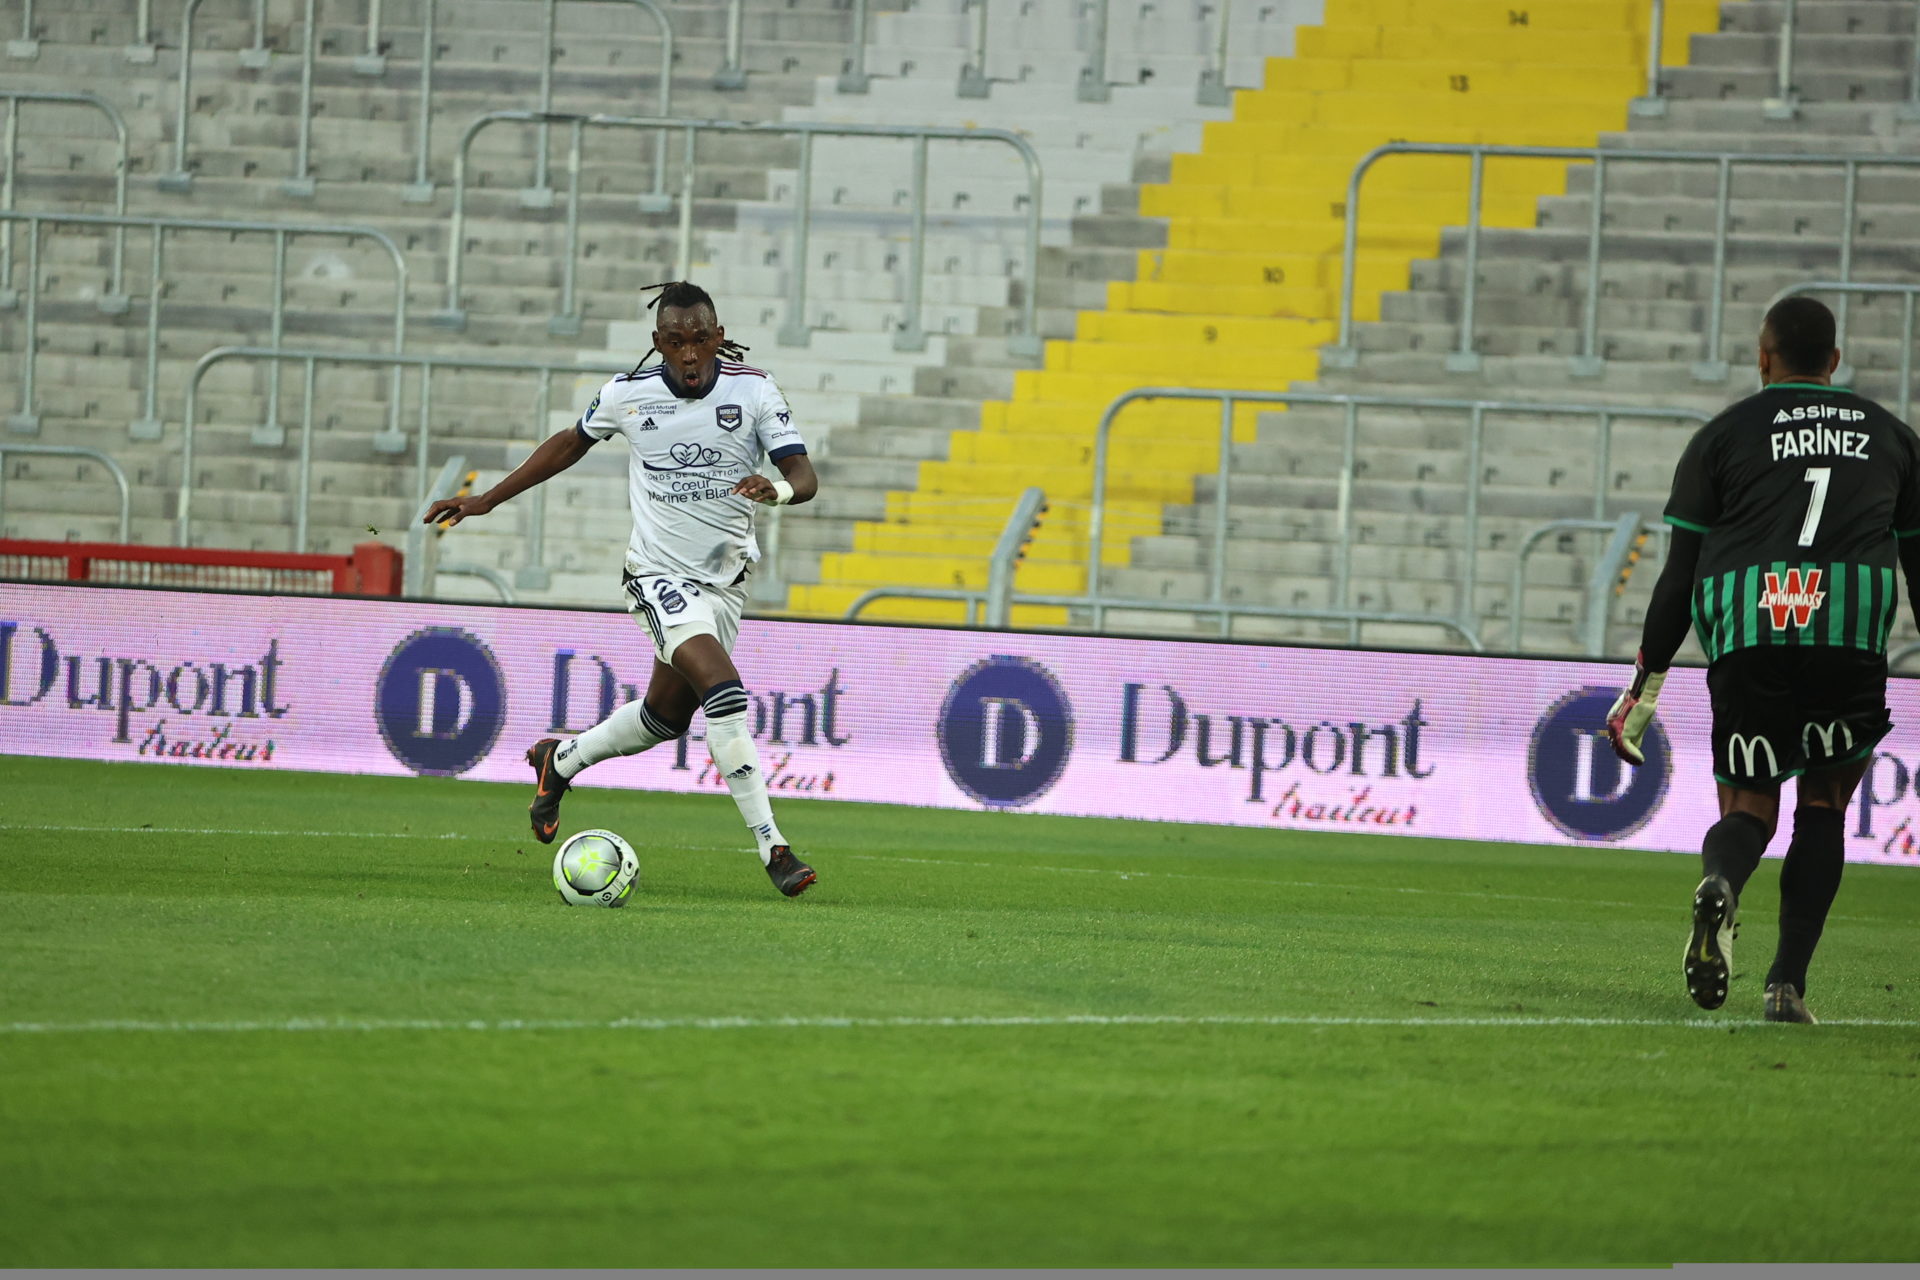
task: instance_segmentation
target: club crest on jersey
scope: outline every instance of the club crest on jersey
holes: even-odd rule
[[[1822,605],[1826,594],[1821,588],[1823,569],[1802,570],[1794,567],[1783,575],[1770,571],[1765,574],[1765,589],[1759,600],[1759,607],[1769,612],[1772,629],[1803,628],[1808,625],[1814,612]]]
[[[723,430],[732,431],[737,429],[741,424],[742,416],[741,406],[737,404],[727,404],[716,407],[716,423]]]

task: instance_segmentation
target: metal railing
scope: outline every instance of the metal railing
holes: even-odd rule
[[[437,595],[437,579],[440,574],[478,578],[491,585],[503,603],[512,604],[518,602],[513,584],[497,569],[477,563],[441,560],[439,554],[440,543],[447,531],[444,527],[425,525],[425,516],[435,501],[458,494],[469,472],[464,455],[454,455],[445,462],[415,510],[405,533],[405,557],[403,565],[403,595],[413,598],[431,598]]]
[[[468,470],[466,456],[457,454],[448,458],[420,497],[404,535],[404,559],[402,567],[402,595],[411,598],[420,598],[430,594],[439,542],[447,530],[425,524],[426,515],[434,503],[457,493]]]
[[[1652,0],[1650,20],[1645,94],[1629,103],[1629,115],[1645,117],[1662,117],[1668,113],[1662,76],[1665,15],[1665,0]]]
[[[164,276],[164,239],[166,232],[191,230],[273,235],[274,239],[273,299],[269,311],[271,344],[280,347],[284,334],[286,309],[286,259],[289,236],[319,235],[369,239],[385,249],[395,270],[392,338],[395,354],[404,351],[408,276],[405,260],[397,244],[381,229],[365,225],[325,223],[283,223],[127,215],[96,215],[72,213],[27,213],[0,211],[0,224],[27,223],[28,277],[25,304],[21,409],[7,421],[10,430],[32,434],[39,430],[36,396],[41,226],[48,224],[148,229],[152,232],[142,417],[129,424],[130,439],[157,440],[164,433],[158,407],[158,372],[161,299]],[[285,437],[278,423],[279,379],[277,369],[270,382],[267,418],[254,432],[257,443],[278,445]]]
[[[1234,409],[1239,404],[1326,405],[1344,409],[1345,428],[1335,504],[1340,535],[1334,558],[1333,606],[1332,610],[1276,610],[1269,616],[1298,617],[1350,622],[1349,635],[1357,643],[1360,622],[1421,622],[1442,625],[1441,618],[1422,615],[1378,615],[1352,609],[1350,600],[1360,409],[1367,408],[1458,411],[1468,416],[1463,503],[1462,569],[1459,579],[1459,607],[1450,625],[1478,647],[1476,605],[1484,428],[1489,414],[1595,418],[1600,424],[1594,451],[1596,517],[1604,513],[1606,476],[1611,464],[1611,425],[1621,419],[1672,420],[1704,425],[1711,416],[1694,410],[1534,402],[1292,391],[1253,391],[1147,387],[1123,393],[1105,408],[1096,431],[1087,575],[1089,604],[1095,631],[1101,630],[1106,609],[1117,606],[1101,598],[1102,561],[1112,429],[1120,411],[1130,404],[1152,400],[1201,401],[1220,403],[1219,457],[1214,498],[1212,549],[1207,600],[1197,603],[1196,612],[1242,608],[1225,599]],[[1221,614],[1223,634],[1228,616]]]
[[[1039,487],[1027,487],[1010,510],[988,560],[988,582],[985,589],[897,587],[876,588],[864,592],[850,604],[844,616],[847,620],[856,620],[869,605],[879,600],[902,598],[961,601],[967,604],[967,626],[1009,627],[1013,602],[1030,603],[1030,597],[1015,594],[1014,584],[1018,566],[1035,529],[1046,509],[1045,493]]]
[[[1872,283],[1825,281],[1810,281],[1793,285],[1777,293],[1767,304],[1768,308],[1791,296],[1819,293],[1835,293],[1841,295],[1843,303],[1837,316],[1837,343],[1845,359],[1846,319],[1845,299],[1851,296],[1899,296],[1902,300],[1902,324],[1898,373],[1898,416],[1904,421],[1911,422],[1916,330],[1916,303],[1920,298],[1920,284]]]
[[[1763,103],[1764,114],[1771,119],[1792,119],[1797,115],[1801,100],[1794,79],[1796,48],[1799,32],[1799,0],[1785,0],[1778,37],[1774,95]],[[1916,8],[1913,59],[1908,75],[1908,98],[1896,111],[1900,118],[1909,121],[1920,120],[1920,8]]]
[[[1017,570],[1034,532],[1047,508],[1044,490],[1030,485],[1017,500],[990,558],[986,600],[986,626],[1003,627],[1008,626]]]
[[[1107,73],[1111,0],[1059,0],[1073,3],[1086,16],[1087,52],[1079,73],[1076,93],[1079,101],[1098,103],[1110,101],[1112,85]],[[964,9],[969,11],[966,54],[955,91],[960,98],[987,98],[993,84],[987,74],[989,0],[965,0]],[[1210,64],[1202,68],[1197,87],[1197,103],[1210,106],[1230,106],[1232,89],[1225,81],[1231,0],[1216,0],[1217,26],[1209,50]],[[869,93],[871,77],[865,64],[871,0],[851,0],[853,24],[846,57],[836,87],[841,94]]]
[[[7,102],[6,127],[0,138],[0,212],[15,212],[19,124],[25,102],[89,107],[104,114],[114,131],[117,148],[114,176],[114,214],[125,216],[127,209],[127,179],[130,163],[128,130],[123,115],[113,104],[91,93],[8,89],[0,87],[0,100]],[[97,300],[98,309],[107,314],[123,314],[129,306],[123,279],[126,236],[124,227],[113,236],[113,253],[107,290]],[[13,287],[14,256],[12,223],[0,227],[0,309],[18,306],[18,293]]]
[[[1232,106],[1232,87],[1227,82],[1227,57],[1230,40],[1231,0],[1215,0],[1216,26],[1211,65],[1202,69],[1195,99],[1199,105],[1225,107]]]
[[[726,17],[726,38],[722,66],[716,73],[712,82],[715,89],[722,91],[739,91],[747,87],[743,48],[744,32],[744,0],[730,0]],[[658,112],[662,115],[671,114],[668,106],[663,103]]]
[[[191,191],[193,177],[188,168],[192,96],[193,36],[195,19],[203,0],[187,0],[183,11],[178,96],[174,139],[175,171],[159,176],[158,187],[165,192],[184,193]],[[304,0],[304,57],[300,114],[303,120],[293,173],[286,182],[285,190],[292,195],[312,195],[312,183],[308,173],[308,121],[311,116],[312,88],[312,54],[315,43],[314,0]],[[258,69],[269,65],[270,53],[265,44],[265,0],[254,0],[255,44],[238,55],[241,65]],[[142,43],[151,46],[150,11],[144,4],[141,11]]]
[[[988,0],[962,0],[962,12],[971,11],[968,46],[956,88],[956,96],[965,99],[976,99],[989,97],[990,83],[986,74],[989,14]]]
[[[1639,512],[1631,512],[1614,519],[1566,519],[1549,521],[1529,531],[1522,539],[1516,557],[1509,604],[1512,622],[1510,650],[1520,653],[1524,648],[1526,569],[1530,557],[1544,539],[1557,534],[1593,532],[1608,533],[1608,541],[1589,575],[1585,611],[1574,629],[1574,637],[1589,657],[1604,657],[1613,601],[1617,596],[1620,576],[1637,541],[1647,534],[1663,531],[1666,526],[1647,524]]]
[[[1080,73],[1076,96],[1079,101],[1100,103],[1110,101],[1111,87],[1107,72],[1110,8],[1108,0],[1089,0],[1086,9],[1089,21],[1087,40],[1087,58]]]
[[[893,344],[900,350],[923,350],[927,339],[921,322],[925,272],[929,142],[937,140],[998,143],[1014,148],[1026,166],[1028,181],[1020,329],[1008,337],[1011,352],[1037,356],[1042,349],[1037,320],[1039,247],[1043,179],[1039,157],[1030,143],[1017,133],[1003,129],[845,124],[804,121],[750,122],[496,110],[477,117],[464,132],[456,162],[453,212],[449,235],[447,307],[435,320],[446,328],[463,329],[467,316],[461,305],[467,192],[471,145],[481,131],[498,123],[560,124],[569,127],[569,181],[560,310],[549,322],[550,333],[578,333],[579,187],[577,158],[586,128],[644,129],[665,132],[678,131],[684,136],[676,262],[683,276],[691,264],[696,138],[699,133],[793,134],[801,139],[794,199],[794,241],[790,261],[787,316],[778,334],[781,345],[807,346],[812,328],[805,317],[814,137],[898,138],[914,143],[911,217],[904,315]]]
[[[194,465],[201,384],[208,371],[225,362],[244,360],[299,363],[303,368],[302,436],[295,487],[296,550],[305,550],[308,502],[312,484],[312,430],[317,366],[338,365],[392,370],[393,393],[388,409],[390,424],[398,419],[403,371],[416,370],[420,380],[416,391],[417,425],[413,441],[416,503],[424,503],[428,491],[433,405],[433,374],[441,369],[540,375],[534,404],[549,409],[554,376],[586,376],[626,372],[631,363],[600,360],[568,363],[501,359],[453,354],[360,353],[348,351],[235,346],[218,348],[200,357],[189,376],[186,392],[176,531],[178,545],[190,545],[195,473]],[[386,453],[396,450],[382,448],[376,435],[375,447]]]
[[[426,0],[423,15],[423,37],[416,119],[415,178],[404,197],[415,204],[430,201],[433,193],[429,156],[432,118],[432,91],[436,46],[436,0]],[[311,196],[315,189],[310,165],[313,87],[317,55],[313,0],[304,0],[304,14],[299,119],[292,174],[282,186],[287,195]],[[192,190],[193,173],[189,170],[194,17],[203,0],[187,0],[184,15],[175,133],[174,170],[158,179],[161,190],[184,194]],[[675,37],[669,17],[655,0],[607,0],[639,8],[652,19],[659,29],[660,55],[657,109],[660,116],[671,116],[671,76]],[[556,54],[557,0],[543,0],[541,27],[543,47],[540,69],[539,112],[551,115]],[[552,206],[550,139],[545,128],[537,135],[532,185],[521,192],[521,202],[528,207]],[[385,57],[379,54],[380,0],[370,0],[366,54],[355,60],[355,70],[363,74],[384,71]],[[655,157],[654,196],[664,198],[664,142]],[[264,19],[256,27],[256,47],[265,66]]]
[[[1593,164],[1585,305],[1581,327],[1581,353],[1570,360],[1575,375],[1594,376],[1605,369],[1598,333],[1603,220],[1608,165],[1621,164],[1713,164],[1718,170],[1709,316],[1700,359],[1693,367],[1693,377],[1702,382],[1724,382],[1731,370],[1722,353],[1731,226],[1732,170],[1737,166],[1839,168],[1845,175],[1840,209],[1844,227],[1838,245],[1840,279],[1851,282],[1857,225],[1859,171],[1864,168],[1920,168],[1920,155],[1701,152],[1633,149],[1502,146],[1467,144],[1393,143],[1375,148],[1357,163],[1349,183],[1345,209],[1339,338],[1321,357],[1324,368],[1354,368],[1359,360],[1354,338],[1358,242],[1362,181],[1378,160],[1397,155],[1452,156],[1470,160],[1463,296],[1457,348],[1446,360],[1450,372],[1475,372],[1482,366],[1475,339],[1486,161],[1498,158],[1552,159]]]
[[[840,94],[863,94],[869,92],[871,78],[866,69],[866,46],[868,38],[870,0],[852,0],[852,26],[847,54],[836,87]]]
[[[1244,617],[1296,621],[1356,622],[1432,626],[1456,634],[1476,653],[1486,649],[1475,631],[1453,619],[1439,616],[1300,609],[1230,603],[1217,604],[1148,598],[1092,598],[1082,595],[1035,593],[1013,593],[1008,604],[1076,609],[1094,606],[1104,609],[1200,616],[1218,615],[1221,635],[1231,635],[1231,620]],[[951,588],[894,587],[873,589],[856,598],[844,618],[852,620],[874,602],[884,599],[913,599],[963,602],[969,605],[967,626],[989,625],[980,620],[988,597],[985,591]],[[1097,633],[1105,626],[1104,620],[1094,628]]]
[[[99,463],[108,471],[119,491],[118,542],[127,543],[130,538],[130,485],[124,470],[116,460],[102,451],[90,448],[73,446],[27,444],[0,440],[0,512],[4,511],[4,495],[6,480],[5,458],[11,455],[75,457]]]
[[[35,0],[23,0],[21,36],[17,39],[10,39],[7,43],[6,50],[8,58],[22,60],[31,60],[37,58],[39,53],[39,43],[35,29]]]

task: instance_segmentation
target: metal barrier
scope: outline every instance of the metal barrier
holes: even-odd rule
[[[1231,0],[1215,0],[1217,20],[1216,39],[1212,52],[1212,65],[1202,69],[1197,90],[1196,100],[1199,105],[1207,106],[1228,107],[1232,105],[1232,89],[1227,83],[1227,53],[1229,44]]]
[[[986,600],[986,626],[1003,627],[1009,625],[1011,604],[1018,564],[1024,557],[1026,547],[1047,508],[1044,491],[1038,487],[1030,486],[1024,490],[1014,507],[991,555]]]
[[[128,133],[124,117],[114,105],[93,93],[0,89],[0,99],[8,103],[6,127],[0,138],[0,212],[15,212],[15,199],[19,122],[24,102],[85,106],[103,112],[114,131],[118,150],[114,172],[114,214],[125,216],[127,208],[127,177],[130,163]],[[105,314],[124,314],[129,305],[124,286],[125,229],[119,229],[113,239],[113,253],[107,292],[97,299],[98,308]],[[13,227],[10,222],[0,229],[0,309],[18,306],[18,293],[13,287]]]
[[[1629,103],[1629,114],[1633,116],[1656,118],[1668,114],[1661,73],[1663,69],[1663,45],[1665,18],[1665,0],[1652,0],[1650,21],[1645,95]]]
[[[727,10],[726,35],[723,65],[716,73],[712,83],[715,90],[736,91],[747,88],[743,52],[743,18],[744,0],[730,0]],[[658,114],[665,115],[671,114],[668,106],[663,103]]]
[[[836,87],[840,94],[863,94],[869,92],[871,79],[866,69],[866,53],[870,0],[852,0],[852,28],[848,51]]]
[[[1764,115],[1772,119],[1791,119],[1796,116],[1801,102],[1793,81],[1798,25],[1798,0],[1786,0],[1777,42],[1775,94],[1763,104]],[[1908,98],[1897,110],[1898,117],[1907,121],[1920,120],[1920,7],[1915,12],[1915,40],[1912,66],[1909,71]]]
[[[468,469],[465,455],[453,455],[446,460],[421,497],[405,531],[402,594],[413,599],[430,594],[433,575],[431,560],[437,560],[438,543],[446,530],[425,524],[426,515],[434,503],[457,493]]]
[[[1509,605],[1512,620],[1511,651],[1523,652],[1524,603],[1526,590],[1525,568],[1532,553],[1543,539],[1558,533],[1601,532],[1610,534],[1609,541],[1589,576],[1586,611],[1573,633],[1588,657],[1605,657],[1605,646],[1616,585],[1636,542],[1651,532],[1663,532],[1666,526],[1645,523],[1640,513],[1632,511],[1614,520],[1562,519],[1547,522],[1532,530],[1522,539],[1516,558]]]
[[[1818,293],[1839,293],[1844,302],[1837,317],[1838,326],[1837,343],[1845,356],[1846,318],[1845,299],[1849,296],[1898,296],[1902,298],[1903,315],[1899,370],[1898,415],[1903,421],[1911,422],[1916,326],[1916,300],[1920,298],[1920,284],[1909,284],[1812,281],[1794,285],[1780,291],[1767,304],[1769,308],[1790,296]]]
[[[990,85],[986,75],[986,58],[988,39],[988,0],[962,0],[962,13],[971,8],[972,16],[967,53],[960,72],[955,95],[966,100],[989,97]]]
[[[1008,336],[1010,352],[1037,357],[1043,349],[1037,326],[1039,244],[1043,178],[1039,158],[1031,144],[1017,133],[1003,129],[844,124],[803,121],[747,122],[496,110],[476,117],[463,133],[455,169],[454,203],[449,236],[447,308],[434,319],[446,328],[463,329],[467,316],[461,306],[467,190],[471,143],[484,128],[503,122],[569,126],[569,183],[560,311],[548,324],[550,333],[578,333],[577,270],[579,254],[579,199],[577,159],[586,127],[662,130],[679,130],[684,139],[677,263],[683,275],[692,261],[692,215],[696,136],[702,132],[799,135],[801,144],[795,193],[795,236],[789,278],[788,315],[778,335],[781,345],[808,346],[811,328],[806,321],[806,280],[811,217],[812,138],[820,136],[906,139],[914,143],[913,205],[904,321],[893,342],[898,350],[923,350],[927,339],[921,323],[926,251],[927,147],[932,140],[997,142],[1012,147],[1026,164],[1028,183],[1021,331]]]
[[[293,172],[282,186],[287,195],[311,196],[315,190],[310,164],[313,86],[317,54],[314,16],[315,0],[305,0],[299,120]],[[175,135],[175,170],[159,179],[160,190],[182,194],[192,191],[193,175],[189,169],[194,17],[203,0],[187,0],[184,16]],[[426,0],[416,125],[416,178],[405,194],[409,202],[422,203],[433,198],[428,166],[432,111],[431,96],[436,48],[436,0]],[[671,74],[675,38],[669,17],[655,0],[610,0],[639,8],[650,16],[659,27],[661,52],[657,106],[660,116],[671,116]],[[540,113],[551,114],[558,0],[543,0],[543,56],[540,71]],[[526,207],[550,207],[554,198],[550,182],[550,141],[544,128],[537,137],[533,185],[520,193]],[[385,61],[379,51],[380,0],[371,0],[368,24],[368,54],[356,59],[355,70],[364,74],[384,71]],[[655,157],[654,196],[664,199],[664,140]],[[256,47],[263,56],[257,65],[265,66],[264,18],[256,25]]]
[[[1482,363],[1474,344],[1485,164],[1491,158],[1555,159],[1594,165],[1587,265],[1587,290],[1581,332],[1581,353],[1570,361],[1575,375],[1595,376],[1606,368],[1598,346],[1602,229],[1607,165],[1621,163],[1714,164],[1718,175],[1709,322],[1700,361],[1692,368],[1695,379],[1705,382],[1725,382],[1731,369],[1722,357],[1731,197],[1731,177],[1734,166],[1841,168],[1845,174],[1841,205],[1844,230],[1839,243],[1840,280],[1850,282],[1857,220],[1859,170],[1867,167],[1920,169],[1920,156],[1713,152],[1413,143],[1392,143],[1375,148],[1358,162],[1350,180],[1346,201],[1339,339],[1321,354],[1323,368],[1354,368],[1359,360],[1354,335],[1361,183],[1376,161],[1394,155],[1444,155],[1470,160],[1470,178],[1464,290],[1457,348],[1446,360],[1450,372],[1477,372]]]
[[[39,44],[36,33],[34,16],[35,0],[23,0],[22,15],[22,31],[20,39],[7,41],[6,51],[9,59],[30,60],[38,58]]]
[[[4,509],[4,492],[6,480],[5,459],[7,455],[52,456],[75,457],[97,462],[106,468],[119,491],[118,542],[127,543],[130,537],[130,485],[124,470],[112,457],[96,449],[72,446],[25,444],[0,440],[0,510]]]
[[[259,222],[146,216],[0,212],[0,223],[27,222],[29,287],[26,292],[23,386],[20,411],[8,420],[10,430],[36,434],[40,423],[35,409],[39,289],[40,227],[44,224],[148,228],[152,233],[148,302],[146,366],[143,417],[129,424],[130,439],[159,440],[164,428],[158,412],[160,309],[164,235],[167,231],[192,230],[271,234],[274,238],[273,300],[269,315],[272,345],[278,347],[284,334],[287,239],[294,235],[323,235],[367,238],[383,246],[393,263],[395,292],[392,338],[395,354],[404,350],[408,276],[404,258],[397,244],[379,228],[352,224]],[[272,378],[267,419],[255,432],[256,443],[279,444],[285,437],[278,423],[279,380],[277,370]]]
[[[1018,593],[1010,596],[1008,603],[1044,607],[1123,609],[1132,611],[1199,615],[1218,614],[1222,636],[1230,635],[1230,621],[1239,616],[1303,621],[1362,622],[1432,626],[1457,634],[1474,652],[1484,652],[1484,647],[1475,631],[1455,620],[1437,616],[1302,609],[1222,603],[1172,601],[1148,598],[1095,598],[1075,595]],[[963,589],[900,587],[872,589],[855,600],[844,617],[851,621],[869,605],[881,599],[917,599],[965,602],[969,605],[969,626],[984,625],[979,619],[988,593]],[[1105,622],[1094,626],[1097,633]]]
[[[407,369],[419,370],[420,384],[417,394],[418,425],[414,441],[416,502],[424,503],[427,491],[433,398],[432,375],[437,370],[486,371],[540,375],[539,402],[548,403],[554,375],[588,375],[627,372],[631,362],[585,361],[570,363],[504,360],[454,354],[421,355],[237,346],[213,349],[196,362],[187,382],[176,534],[179,545],[190,545],[198,407],[201,383],[209,369],[235,359],[299,363],[304,366],[301,450],[296,481],[296,546],[303,549],[312,471],[311,437],[316,367],[325,364],[391,369],[394,395],[389,405],[389,424],[396,421],[400,409],[401,375]]]
[[[1521,414],[1533,416],[1592,416],[1603,424],[1595,444],[1595,515],[1603,513],[1605,476],[1610,464],[1611,422],[1625,418],[1707,423],[1711,416],[1694,410],[1508,401],[1290,391],[1250,391],[1149,387],[1126,392],[1107,405],[1096,431],[1092,504],[1089,524],[1088,599],[1095,631],[1101,630],[1108,602],[1101,598],[1102,555],[1112,427],[1120,411],[1129,404],[1150,400],[1214,401],[1221,406],[1209,595],[1196,612],[1239,608],[1225,599],[1229,488],[1232,475],[1233,411],[1237,404],[1331,405],[1345,409],[1345,432],[1337,498],[1341,535],[1335,558],[1334,610],[1284,611],[1273,616],[1312,616],[1351,621],[1350,634],[1357,644],[1358,626],[1363,621],[1417,621],[1441,624],[1438,618],[1402,615],[1389,618],[1350,610],[1351,557],[1355,511],[1353,493],[1358,455],[1358,411],[1364,407],[1462,411],[1469,415],[1464,492],[1463,566],[1459,585],[1461,603],[1455,628],[1462,635],[1475,635],[1480,490],[1484,482],[1481,461],[1485,420],[1488,414]]]
[[[447,530],[438,526],[429,527],[425,523],[426,514],[435,501],[458,494],[468,474],[467,461],[463,455],[455,455],[445,462],[415,511],[405,533],[406,549],[403,570],[403,595],[417,598],[435,597],[437,590],[437,577],[442,574],[480,578],[492,586],[503,603],[512,604],[518,601],[512,584],[498,569],[476,563],[440,560],[439,543]],[[537,486],[533,492],[542,493],[545,486]]]
[[[203,0],[187,0],[183,11],[178,98],[175,128],[175,171],[158,177],[159,190],[184,194],[191,190],[193,178],[188,168],[194,21]],[[308,127],[312,93],[311,57],[314,44],[314,0],[304,0],[305,60],[303,69],[301,107],[302,124],[294,171],[285,185],[289,195],[312,195],[312,182],[307,173]],[[270,63],[270,53],[265,44],[265,0],[255,0],[255,43],[252,49],[240,52],[241,66],[263,68]],[[141,20],[142,44],[152,45],[148,10],[142,7]]]
[[[1111,88],[1107,73],[1110,7],[1109,0],[1090,0],[1086,7],[1090,18],[1087,59],[1081,70],[1077,90],[1077,100],[1084,102],[1104,103],[1110,100]]]

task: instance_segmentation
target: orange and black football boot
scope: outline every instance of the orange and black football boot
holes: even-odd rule
[[[775,845],[772,849],[767,871],[773,883],[786,897],[797,897],[816,881],[817,877],[813,869],[795,857],[790,847],[786,845]]]
[[[560,800],[570,787],[570,781],[559,773],[555,765],[555,756],[560,744],[559,739],[550,738],[537,741],[528,751],[526,757],[536,774],[537,790],[529,809],[533,834],[542,843],[553,843],[558,830]]]

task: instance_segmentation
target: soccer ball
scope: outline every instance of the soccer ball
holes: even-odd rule
[[[563,902],[569,905],[625,906],[637,879],[640,865],[635,850],[619,834],[603,829],[580,831],[566,839],[556,853],[553,868],[554,883]]]

